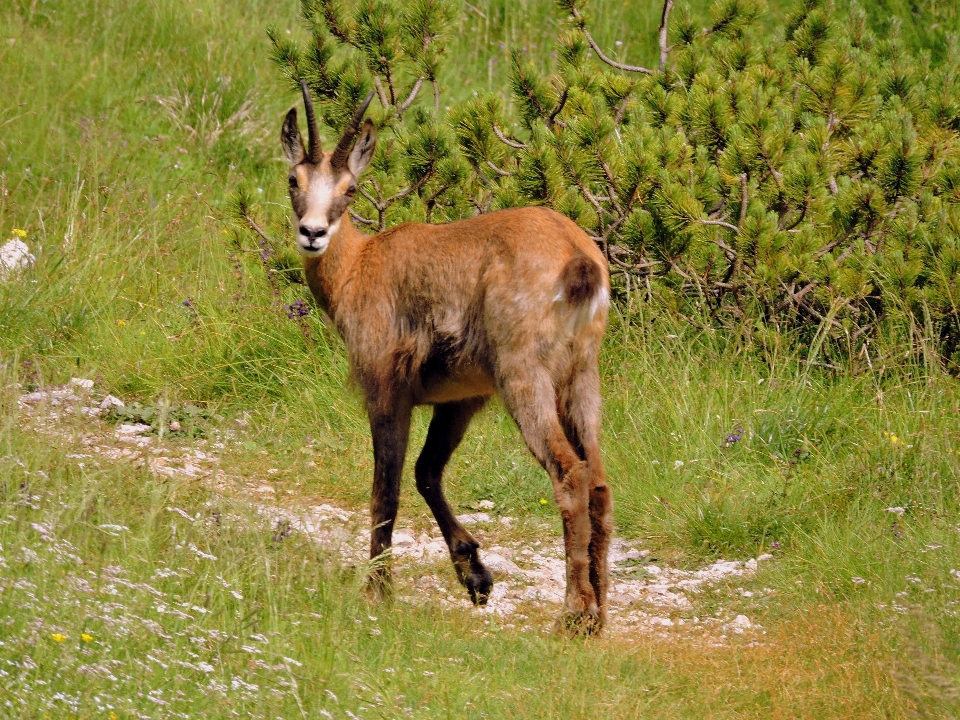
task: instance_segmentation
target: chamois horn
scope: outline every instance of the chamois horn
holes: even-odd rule
[[[312,99],[305,79],[301,78],[300,83],[303,95],[304,103],[308,126],[308,138],[309,144],[308,155],[309,159],[313,164],[320,161],[321,151]]]
[[[352,143],[360,127],[360,124],[367,109],[374,95],[374,91],[371,90],[355,112],[346,130],[341,138],[332,154],[331,161],[332,168],[339,169],[345,167],[348,159]]]

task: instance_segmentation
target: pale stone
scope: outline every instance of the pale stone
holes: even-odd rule
[[[482,512],[467,514],[457,516],[457,520],[464,525],[469,525],[491,523],[492,519],[488,513]]]
[[[6,279],[11,278],[28,269],[35,263],[35,257],[30,252],[29,248],[22,240],[12,239],[0,247],[0,279]]]

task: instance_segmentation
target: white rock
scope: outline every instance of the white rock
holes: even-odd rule
[[[48,393],[41,391],[30,392],[19,397],[21,401],[27,404],[35,404],[43,402],[49,399]]]
[[[424,547],[424,556],[433,557],[437,557],[445,555],[449,552],[446,543],[441,539],[435,539],[428,543]]]
[[[743,615],[737,615],[733,621],[725,625],[723,629],[731,630],[736,633],[741,633],[745,630],[753,627],[753,624],[747,616]]]
[[[482,512],[467,514],[457,516],[457,520],[464,525],[470,525],[486,523],[492,523],[492,518],[488,513]]]
[[[106,395],[103,399],[100,404],[100,409],[105,410],[116,407],[123,407],[125,403],[117,397],[110,395]]]
[[[404,532],[393,532],[392,543],[394,547],[406,547],[413,546],[416,542],[413,536]]]
[[[83,378],[71,378],[70,383],[71,384],[85,390],[89,390],[93,388],[94,384],[94,381],[89,379]]]
[[[756,570],[757,566],[757,560],[752,558],[745,563],[746,569],[751,572]]]
[[[122,424],[117,427],[116,432],[117,436],[133,436],[145,433],[151,431],[151,426],[141,423],[134,424]]]
[[[482,510],[492,510],[495,508],[495,504],[489,500],[482,500],[478,502],[477,507]]]
[[[481,555],[481,560],[487,568],[494,572],[510,575],[522,575],[523,571],[516,564],[499,554],[490,552]]]
[[[764,553],[757,557],[756,559],[757,563],[773,559],[773,555],[768,553]]]
[[[22,241],[18,239],[12,239],[0,247],[0,279],[6,279],[14,276],[27,269],[33,265],[35,261],[34,255],[30,253],[29,247]]]

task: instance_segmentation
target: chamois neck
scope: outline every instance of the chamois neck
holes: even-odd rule
[[[331,237],[327,250],[321,256],[304,258],[304,266],[307,283],[321,308],[338,324],[338,309],[361,248],[368,237],[353,226],[348,214],[341,219],[336,234]]]

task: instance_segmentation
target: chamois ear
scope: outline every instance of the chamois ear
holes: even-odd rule
[[[287,114],[281,130],[281,142],[285,156],[292,167],[302,162],[306,158],[306,153],[298,125],[296,108],[291,108]]]
[[[358,139],[352,150],[348,160],[348,167],[354,177],[358,177],[368,164],[374,152],[376,141],[376,130],[374,124],[370,119],[366,119],[363,125]]]

